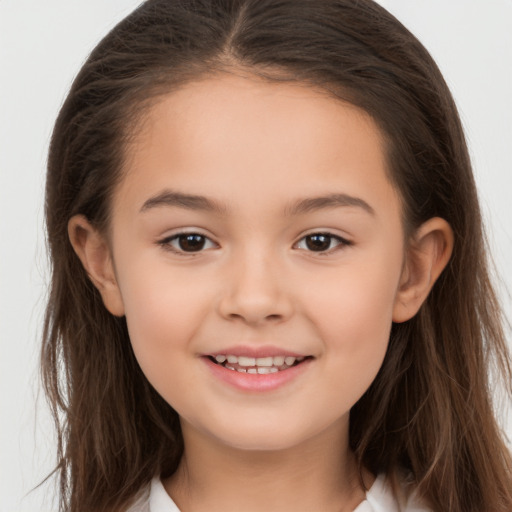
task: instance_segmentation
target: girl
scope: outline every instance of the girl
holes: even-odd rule
[[[396,19],[370,0],[148,0],[113,30],[96,48],[76,79],[56,123],[50,150],[46,194],[47,229],[54,271],[43,344],[43,372],[58,428],[62,511],[353,511],[504,511],[512,509],[512,462],[494,417],[489,388],[490,367],[509,384],[511,374],[498,305],[489,280],[480,214],[464,136],[450,92],[426,50]]]

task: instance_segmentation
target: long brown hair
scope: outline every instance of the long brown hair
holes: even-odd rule
[[[110,199],[122,175],[124,149],[150,102],[196,77],[239,67],[270,80],[297,81],[319,87],[368,111],[385,136],[390,177],[402,196],[406,234],[433,216],[448,220],[456,236],[453,257],[418,314],[406,323],[393,325],[387,354],[376,380],[351,411],[350,442],[360,467],[394,476],[406,474],[435,511],[467,512],[512,510],[512,462],[494,416],[490,373],[510,385],[511,371],[498,303],[489,278],[485,238],[466,144],[454,101],[435,63],[417,39],[385,10],[369,0],[148,0],[110,32],[92,53],[75,80],[57,120],[50,147],[46,191],[46,221],[52,264],[51,290],[46,315],[42,354],[42,373],[58,431],[58,466],[62,511],[81,512],[121,511],[154,476],[174,473],[184,448],[177,414],[153,389],[139,368],[132,351],[125,321],[108,313],[69,243],[66,225],[73,214],[84,214],[97,228],[108,230]]]

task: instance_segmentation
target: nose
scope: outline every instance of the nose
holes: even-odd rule
[[[253,251],[244,257],[238,257],[236,262],[231,262],[226,272],[227,276],[223,283],[223,291],[218,303],[221,316],[232,321],[240,321],[253,326],[265,325],[269,323],[282,323],[291,317],[293,313],[293,306],[288,279],[281,265],[279,265],[275,256]]]

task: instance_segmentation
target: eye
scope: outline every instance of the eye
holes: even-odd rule
[[[338,236],[328,233],[313,233],[304,237],[296,244],[296,248],[303,250],[314,252],[328,252],[341,246],[347,246],[352,244],[350,242]]]
[[[204,250],[213,248],[217,246],[214,242],[204,235],[197,233],[179,233],[160,241],[159,244],[166,248],[178,253],[196,253]]]

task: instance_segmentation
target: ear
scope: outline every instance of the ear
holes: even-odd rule
[[[124,307],[121,295],[116,278],[110,249],[106,239],[97,229],[92,226],[85,216],[81,215],[77,215],[72,217],[68,223],[68,235],[71,243],[90,279],[101,294],[104,304],[108,311],[116,316],[124,316]]]
[[[393,310],[393,321],[398,323],[407,321],[416,314],[427,297],[437,279],[447,264],[451,256],[453,248],[453,233],[449,224],[443,219],[437,217],[429,220],[420,226],[406,249],[405,260]]]

